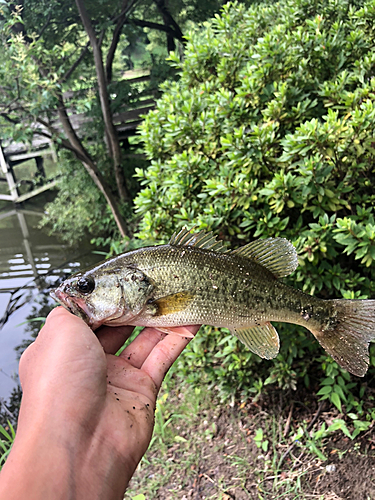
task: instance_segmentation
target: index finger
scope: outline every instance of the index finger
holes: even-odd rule
[[[159,390],[162,382],[169,369],[181,353],[191,340],[190,338],[182,337],[178,335],[168,334],[165,338],[156,344],[142,365],[141,370],[147,373],[153,380],[158,390]],[[187,327],[191,333],[196,334],[201,326],[199,325],[187,326]]]

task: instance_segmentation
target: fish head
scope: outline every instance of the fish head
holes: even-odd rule
[[[56,289],[49,294],[53,298],[72,313],[81,318],[94,330],[103,324],[110,325],[122,325],[131,324],[131,320],[137,316],[145,306],[153,288],[147,277],[139,270],[130,266],[119,270],[96,268],[83,273],[79,272],[67,279]]]

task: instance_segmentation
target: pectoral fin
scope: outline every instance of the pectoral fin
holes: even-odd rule
[[[159,298],[152,303],[156,306],[156,311],[154,315],[159,317],[179,312],[185,310],[194,298],[194,294],[185,290],[184,292],[180,292],[163,297]]]
[[[264,324],[244,329],[231,329],[231,332],[247,347],[254,353],[265,359],[271,359],[277,356],[279,349],[279,337],[276,330],[271,323],[266,323]]]

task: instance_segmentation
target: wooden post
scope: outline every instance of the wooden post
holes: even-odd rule
[[[8,184],[10,195],[0,195],[0,200],[9,200],[15,202],[18,198],[19,194],[17,188],[12,172],[6,160],[1,144],[0,145],[0,162],[1,170],[4,174]]]
[[[52,158],[54,163],[57,163],[58,159],[55,146],[53,141],[50,141],[50,147]]]

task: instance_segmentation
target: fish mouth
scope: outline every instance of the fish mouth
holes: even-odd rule
[[[94,323],[91,321],[87,310],[87,306],[83,300],[71,297],[67,294],[61,290],[57,289],[50,292],[50,296],[67,310],[71,313],[79,317],[85,321],[90,327]]]

